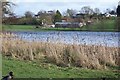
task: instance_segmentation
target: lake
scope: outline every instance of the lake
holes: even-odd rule
[[[112,46],[118,46],[118,42],[120,41],[120,38],[118,37],[120,33],[120,32],[88,32],[72,31],[39,31],[41,32],[37,31],[39,32],[35,31],[36,32],[32,31],[21,31],[17,32],[11,32],[17,35],[20,39],[30,41],[40,41],[45,42],[58,43],[73,44],[82,44],[93,45],[97,45]]]

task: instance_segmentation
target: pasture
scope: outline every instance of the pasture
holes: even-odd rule
[[[118,78],[119,75],[120,77],[120,74],[117,72],[113,71],[112,67],[111,70],[97,70],[87,69],[75,67],[61,67],[51,64],[46,63],[42,63],[39,61],[28,61],[20,60],[4,57],[3,58],[3,75],[4,77],[7,73],[8,74],[9,71],[13,71],[14,73],[14,77],[17,78],[30,78],[32,75],[32,78],[104,78],[102,77],[109,78]],[[118,68],[113,68],[116,69]]]

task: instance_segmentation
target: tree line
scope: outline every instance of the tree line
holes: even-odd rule
[[[5,24],[13,24],[28,25],[36,25],[51,24],[55,24],[55,22],[61,22],[63,18],[71,19],[76,16],[76,15],[78,12],[77,10],[73,9],[68,9],[64,12],[62,14],[59,10],[53,11],[55,10],[47,11],[42,11],[42,10],[40,11],[36,14],[34,14],[34,13],[30,11],[26,11],[24,14],[24,16],[19,17],[11,11],[11,7],[14,6],[15,6],[15,4],[10,2],[3,2],[2,5],[3,16],[2,20],[3,18],[2,23]],[[84,8],[83,6],[79,12],[80,14],[84,14],[86,15],[82,18],[90,18],[94,17],[99,18],[103,16],[103,15],[100,10],[99,8],[92,9],[90,6],[84,6]],[[116,11],[116,9],[112,10],[110,9],[106,9],[105,13],[113,14],[117,14]],[[81,18],[77,18],[78,20],[76,21],[80,21],[79,19]]]

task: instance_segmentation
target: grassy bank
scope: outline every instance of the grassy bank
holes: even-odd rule
[[[104,21],[99,21],[99,22],[88,26],[84,26],[80,28],[35,28],[35,25],[3,25],[3,30],[12,31],[118,31],[116,27],[115,29],[116,24],[115,26],[115,20],[102,20]]]
[[[34,30],[33,26],[31,25],[3,25],[2,28],[3,32],[4,30],[7,31],[29,31]]]
[[[103,78],[101,77],[110,78],[117,78],[120,74],[116,72],[111,69],[112,70],[94,70],[81,68],[73,67],[59,67],[55,65],[46,63],[42,63],[39,61],[40,62],[36,61],[37,62],[33,61],[30,61],[18,60],[10,58],[7,58],[3,57],[3,76],[7,74],[8,74],[9,71],[13,71],[15,76],[13,77],[18,78],[31,78],[29,77],[36,78]]]

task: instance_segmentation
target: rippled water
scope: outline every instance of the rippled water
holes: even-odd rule
[[[15,33],[17,36],[18,34],[18,37],[24,40],[33,41],[40,41],[47,42],[51,42],[55,43],[56,42],[60,42],[68,44],[87,44],[98,45],[102,44],[100,45],[111,46],[118,46],[118,43],[120,40],[119,36],[120,32],[88,32],[72,31],[43,31],[43,32],[41,31],[39,32],[12,32]]]

